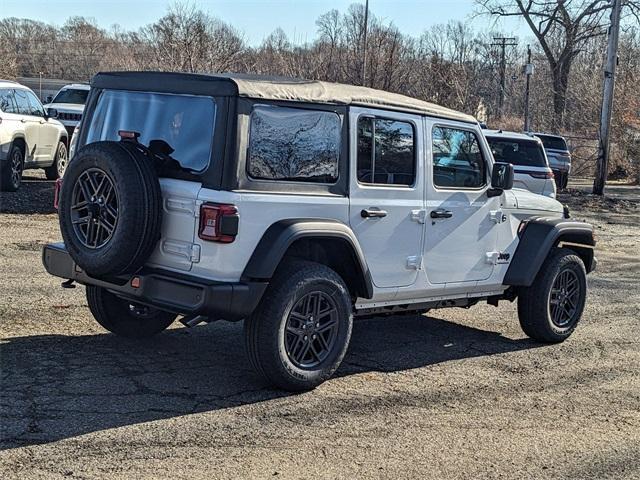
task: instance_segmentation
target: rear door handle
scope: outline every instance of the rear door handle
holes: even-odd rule
[[[451,211],[442,209],[437,209],[439,210],[433,210],[430,212],[430,216],[432,219],[441,218],[451,218],[453,214]]]
[[[361,211],[361,217],[366,218],[381,218],[386,217],[387,213],[386,211],[377,209],[364,209],[362,210]]]

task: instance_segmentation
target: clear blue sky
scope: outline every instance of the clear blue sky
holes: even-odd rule
[[[351,3],[365,3],[354,0],[190,0],[191,4],[231,24],[240,30],[250,44],[258,44],[277,27],[281,27],[294,42],[298,43],[314,39],[316,32],[315,20],[322,14],[334,8],[344,12]],[[109,27],[116,23],[126,29],[134,29],[153,22],[164,14],[173,1],[159,0],[0,0],[0,18],[13,17],[28,18],[61,25],[68,16],[76,15],[94,18],[100,26]],[[402,32],[417,36],[430,26],[451,20],[472,21],[474,27],[480,30],[488,29],[495,21],[485,17],[472,19],[475,9],[473,0],[370,0],[370,10],[377,16],[398,26]],[[502,31],[520,36],[528,36],[527,28],[515,20],[497,25]]]

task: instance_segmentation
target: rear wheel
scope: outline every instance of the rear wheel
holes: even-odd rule
[[[582,315],[585,306],[587,290],[586,271],[583,262],[573,251],[566,249],[557,249],[546,260],[531,286],[522,290],[518,298],[518,313],[521,326],[524,332],[530,337],[536,340],[553,343],[561,342],[568,338],[575,329]]]
[[[0,188],[2,191],[15,192],[19,187],[21,183],[24,163],[24,153],[23,148],[19,145],[13,145],[10,150],[9,155],[4,166],[0,171]]]
[[[178,316],[174,313],[160,310],[139,304],[120,298],[101,287],[89,285],[85,289],[89,308],[97,322],[105,329],[119,336],[130,338],[147,338],[157,334],[169,327]]]
[[[324,265],[305,261],[297,261],[285,266],[278,271],[255,313],[245,320],[245,335],[247,351],[251,364],[267,381],[284,390],[301,391],[312,389],[331,377],[340,364],[347,350],[352,328],[352,307],[350,295],[341,277],[334,271]]]
[[[63,176],[67,166],[68,158],[68,153],[67,148],[64,142],[59,142],[55,157],[54,162],[51,166],[44,169],[45,175],[48,180],[55,180]]]

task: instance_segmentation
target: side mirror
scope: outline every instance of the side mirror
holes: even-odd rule
[[[51,103],[53,99],[53,96],[52,95],[48,95],[46,98],[46,103]]]
[[[48,108],[47,111],[47,117],[50,118],[54,119],[58,118],[58,113],[57,109],[53,108]]]
[[[509,190],[513,188],[514,176],[514,169],[512,164],[504,162],[495,162],[493,166],[491,181],[491,188],[488,192],[489,197],[501,195],[504,190]]]

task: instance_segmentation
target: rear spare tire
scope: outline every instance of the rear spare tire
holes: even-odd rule
[[[78,266],[93,276],[117,275],[135,272],[146,262],[160,237],[162,202],[160,184],[151,161],[134,143],[105,141],[90,144],[82,148],[68,165],[60,193],[59,212],[60,228],[67,250]]]

